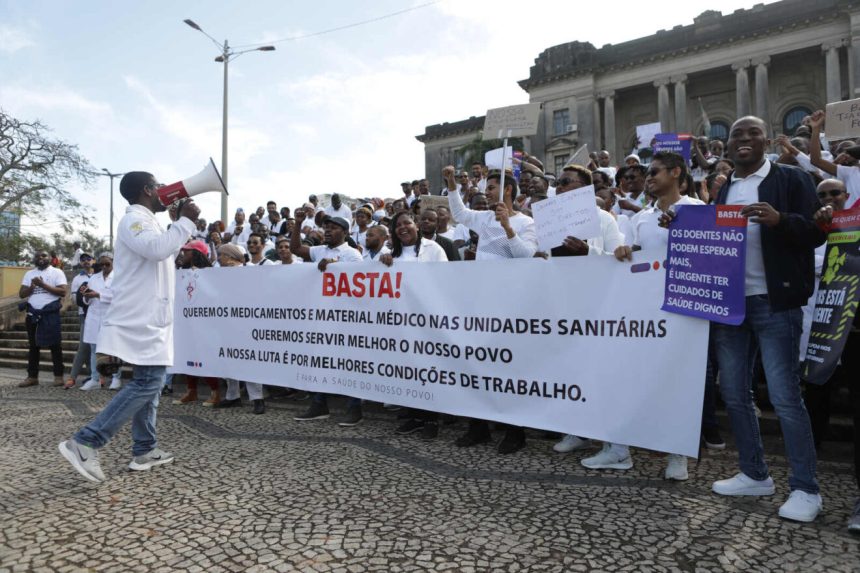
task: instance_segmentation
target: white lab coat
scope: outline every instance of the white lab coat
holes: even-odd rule
[[[99,352],[117,357],[132,365],[169,366],[173,364],[173,314],[175,273],[174,260],[178,251],[195,230],[194,222],[184,217],[175,222],[166,230],[160,225],[151,211],[141,205],[130,205],[118,226],[117,241],[115,246],[113,298],[102,321],[97,346]]]
[[[88,299],[88,309],[84,326],[82,341],[87,344],[97,344],[98,336],[105,313],[111,302],[113,297],[112,285],[114,276],[112,271],[105,280],[104,274],[100,272],[95,274],[89,278],[88,287],[89,289],[99,293],[100,297]]]

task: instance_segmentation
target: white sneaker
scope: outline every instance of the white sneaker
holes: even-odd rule
[[[799,490],[795,490],[790,493],[788,500],[780,507],[778,514],[781,518],[802,522],[813,522],[822,508],[822,497],[818,494],[812,494]]]
[[[585,467],[591,469],[608,469],[627,470],[633,468],[633,462],[626,447],[619,448],[613,447],[612,443],[604,443],[603,450],[594,456],[581,460],[581,464]]]
[[[96,483],[100,483],[104,481],[105,477],[100,467],[99,459],[97,450],[92,448],[78,443],[73,439],[69,439],[60,443],[58,447],[61,454],[82,476],[91,481]]]
[[[667,459],[668,463],[664,473],[665,479],[670,480],[685,481],[689,479],[688,472],[688,461],[686,456],[674,454],[669,454]]]
[[[134,457],[129,465],[129,469],[135,471],[146,471],[157,466],[170,463],[174,461],[174,457],[172,453],[164,451],[157,447],[143,455]]]
[[[80,389],[84,391],[96,390],[100,388],[100,381],[96,378],[91,378],[82,385]]]
[[[121,378],[118,376],[114,376],[109,387],[109,390],[117,390],[121,388],[122,386]]]
[[[587,448],[591,445],[589,440],[573,435],[568,434],[563,437],[562,440],[557,443],[553,446],[553,451],[561,453],[566,453],[577,450]]]
[[[713,483],[712,488],[713,492],[721,495],[732,496],[766,496],[773,495],[775,491],[774,483],[771,477],[761,480],[755,480],[747,476],[744,473],[740,472],[733,477],[725,480],[720,480]]]

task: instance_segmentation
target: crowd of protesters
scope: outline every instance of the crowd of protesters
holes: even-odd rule
[[[324,208],[313,194],[306,203],[291,209],[272,200],[250,212],[239,207],[231,221],[197,221],[197,230],[175,259],[178,268],[232,267],[313,263],[322,271],[332,264],[347,262],[392,265],[405,263],[572,256],[611,256],[629,261],[637,249],[666,249],[673,214],[680,205],[739,204],[748,221],[745,285],[747,317],[739,327],[712,323],[702,413],[702,443],[705,448],[725,449],[715,412],[718,391],[726,405],[741,472],[712,484],[719,495],[774,495],[775,486],[765,461],[754,398],[755,370],[759,370],[782,429],[790,470],[790,495],[779,511],[782,518],[812,522],[823,506],[816,474],[816,447],[825,435],[830,397],[835,386],[849,380],[855,437],[855,469],[860,486],[860,394],[856,327],[852,333],[841,364],[830,384],[802,388],[800,367],[811,322],[812,294],[823,264],[827,225],[835,212],[860,204],[860,146],[854,140],[829,144],[822,133],[824,114],[819,111],[806,118],[792,137],[781,135],[771,142],[765,122],[755,117],[740,118],[731,128],[727,142],[700,137],[694,141],[689,162],[678,153],[631,154],[617,162],[605,150],[591,155],[588,165],[569,164],[559,173],[548,172],[539,158],[524,153],[517,178],[489,169],[478,161],[461,170],[444,168],[445,187],[433,193],[449,197],[447,206],[421,204],[432,193],[427,179],[402,183],[399,197],[357,200],[349,207],[337,193]],[[602,233],[592,238],[569,237],[549,252],[539,252],[531,207],[542,200],[593,184]],[[72,284],[85,330],[67,388],[74,387],[88,353],[95,354],[91,329],[98,329],[99,308],[110,303],[110,253],[100,255],[101,277],[93,275],[91,254],[81,253],[78,257],[82,271]],[[241,406],[240,385],[244,385],[256,415],[265,413],[265,392],[279,392],[308,401],[308,410],[294,419],[301,422],[329,419],[328,396],[227,379],[223,398],[219,379],[201,378],[211,391],[203,406],[226,408]],[[42,252],[21,288],[21,297],[29,296],[34,313],[65,294],[65,279],[45,271],[50,258]],[[630,470],[634,460],[627,445],[605,443],[580,461],[588,469]],[[423,439],[437,439],[442,418],[438,412],[404,409],[399,415],[398,434],[419,433]],[[467,431],[453,442],[458,447],[472,447],[492,441],[491,425],[485,420],[468,420]],[[496,424],[504,433],[496,448],[500,454],[510,454],[525,447],[525,428]],[[668,455],[664,476],[672,480],[688,480],[686,456]],[[562,436],[553,449],[560,453],[595,449],[587,437]],[[348,428],[363,421],[362,401],[351,397],[338,424]],[[37,384],[38,346],[28,313],[32,353],[25,386]],[[197,404],[200,378],[187,376],[187,392],[173,403],[184,405]],[[850,531],[860,532],[860,499],[849,520]],[[56,375],[62,372],[61,354],[54,353]],[[95,373],[82,389],[99,387]],[[169,382],[163,393],[173,393]]]

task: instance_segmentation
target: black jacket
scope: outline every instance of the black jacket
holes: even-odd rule
[[[440,245],[444,251],[449,261],[459,261],[461,260],[458,249],[454,247],[453,241],[437,234],[436,234],[434,239],[436,243]]]
[[[772,163],[770,172],[758,187],[759,201],[768,203],[781,214],[780,222],[773,228],[761,224],[761,241],[770,306],[774,312],[801,307],[806,304],[814,289],[814,249],[826,241],[826,234],[813,223],[813,215],[822,206],[817,198],[813,181],[807,173],[795,167]],[[718,193],[717,204],[726,204],[733,172]]]

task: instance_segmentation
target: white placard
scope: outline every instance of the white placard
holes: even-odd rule
[[[488,110],[485,119],[483,134],[483,139],[499,139],[510,137],[533,135],[537,133],[540,115],[541,103],[534,103],[510,106]]]
[[[504,151],[504,161],[506,165],[506,169],[513,170],[513,147],[509,145],[506,149],[501,147],[496,149],[491,150],[485,153],[485,162],[484,162],[488,169],[495,169],[502,170],[503,155]]]
[[[845,101],[829,103],[826,106],[826,114],[824,131],[828,140],[834,140],[860,137],[860,99],[854,99]]]
[[[600,235],[601,231],[599,216],[597,209],[593,184],[550,197],[531,205],[540,249],[545,252],[549,252],[553,247],[561,246],[565,238],[569,236],[575,237],[583,241]]]
[[[653,141],[658,133],[663,133],[660,122],[653,123],[636,126],[636,131],[638,142],[637,150],[640,149],[646,148],[650,149]]]
[[[176,372],[222,377],[335,394],[588,437],[696,457],[698,451],[709,322],[660,311],[665,283],[664,252],[635,252],[633,264],[599,256],[417,264],[337,263],[322,274],[314,265],[277,265],[177,271],[174,335]],[[506,289],[488,288],[463,296],[474,285],[509,285]],[[529,293],[527,304],[511,304],[521,293]]]

